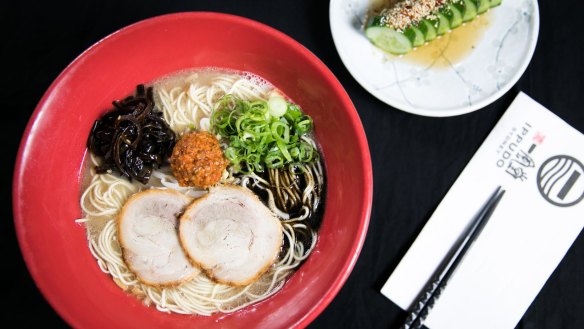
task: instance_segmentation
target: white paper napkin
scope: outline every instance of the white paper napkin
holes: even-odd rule
[[[521,92],[500,120],[449,191],[382,289],[382,293],[403,309],[407,311],[473,217],[497,186],[501,185],[506,192],[490,220],[461,263],[424,323],[431,329],[479,329],[514,328],[580,232],[584,225],[584,135]]]

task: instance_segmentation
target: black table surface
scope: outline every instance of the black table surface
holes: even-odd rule
[[[4,0],[0,6],[2,71],[0,140],[2,144],[1,207],[1,246],[2,288],[4,317],[24,328],[42,325],[49,328],[67,327],[66,323],[54,312],[37,289],[27,270],[19,250],[12,219],[11,192],[13,169],[19,142],[27,122],[37,103],[50,84],[73,59],[98,40],[127,25],[149,17],[181,11],[212,11],[235,14],[253,19],[278,29],[307,47],[331,69],[349,94],[361,118],[369,143],[373,166],[374,194],[371,218],[368,234],[358,261],[346,283],[332,302],[309,327],[316,328],[397,328],[405,318],[405,313],[378,292],[454,181],[519,91],[525,92],[580,131],[584,133],[584,65],[584,36],[581,32],[584,7],[579,0],[540,1],[540,34],[535,54],[526,72],[513,88],[493,104],[472,113],[448,118],[433,118],[414,115],[397,110],[374,98],[354,80],[342,63],[332,40],[328,19],[329,0],[281,0],[241,1],[215,0],[165,1],[78,1],[66,4],[58,1],[18,1]],[[584,238],[580,235],[516,327],[532,329],[551,328],[584,328]]]

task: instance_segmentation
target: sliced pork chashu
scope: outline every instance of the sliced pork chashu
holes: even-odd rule
[[[123,207],[118,217],[118,235],[124,260],[132,272],[134,272],[140,281],[146,284],[156,286],[172,286],[177,285],[191,278],[200,272],[199,268],[194,267],[186,256],[178,239],[178,218],[191,201],[189,197],[173,190],[150,189],[133,195]]]
[[[246,285],[254,281],[273,264],[280,250],[282,243],[282,228],[280,222],[264,204],[251,192],[245,188],[237,186],[226,185],[211,188],[208,194],[196,200],[188,207],[180,218],[179,231],[180,242],[190,258],[205,271],[207,275],[218,282],[234,286]]]

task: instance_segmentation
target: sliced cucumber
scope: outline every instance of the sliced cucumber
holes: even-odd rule
[[[424,35],[425,41],[428,42],[434,40],[437,36],[437,32],[435,27],[433,23],[427,19],[422,19],[418,25],[419,29],[421,30]]]
[[[477,8],[477,14],[482,14],[486,12],[490,7],[490,0],[474,0],[475,4]]]
[[[366,28],[365,33],[368,39],[374,44],[378,47],[393,54],[399,55],[404,54],[412,50],[413,46],[411,41],[404,34],[397,31],[393,29],[388,27],[376,26],[370,26]]]
[[[436,15],[438,19],[436,28],[437,32],[438,35],[442,35],[450,31],[451,29],[450,23],[448,18],[443,14],[441,13],[437,13]]]
[[[462,18],[463,22],[468,22],[474,19],[477,15],[477,8],[473,0],[463,0],[461,4],[458,5],[462,7],[463,11],[462,12]]]
[[[490,7],[492,8],[498,6],[502,3],[502,0],[490,0]]]
[[[390,53],[398,55],[405,54],[410,51],[415,47],[418,47],[460,26],[464,22],[472,21],[477,15],[485,12],[491,8],[500,5],[502,0],[448,0],[439,7],[434,9],[431,14],[419,18],[415,22],[412,18],[408,26],[406,24],[403,30],[395,28],[388,23],[395,19],[390,9],[383,10],[380,15],[371,18],[368,23],[365,29],[365,33],[368,39],[376,46]],[[400,9],[407,9],[406,6]],[[402,3],[400,1],[397,6]]]
[[[441,10],[444,15],[448,18],[450,24],[450,28],[452,29],[456,28],[462,24],[462,14],[460,10],[455,6],[451,4],[449,4]]]
[[[422,46],[425,42],[425,38],[423,33],[420,29],[415,26],[410,26],[410,27],[406,29],[403,33],[411,42],[413,47],[417,47]]]

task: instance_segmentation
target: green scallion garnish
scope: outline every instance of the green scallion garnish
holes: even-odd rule
[[[213,132],[219,135],[229,143],[224,151],[225,155],[232,163],[236,172],[263,172],[265,167],[270,168],[280,168],[292,163],[308,163],[318,159],[318,152],[312,145],[303,140],[302,136],[311,132],[313,128],[313,122],[311,117],[302,113],[298,106],[276,95],[276,99],[252,101],[244,101],[232,95],[226,95],[219,100],[211,117],[211,128]],[[270,108],[270,104],[278,107],[275,109]],[[282,116],[284,107],[285,111]]]

